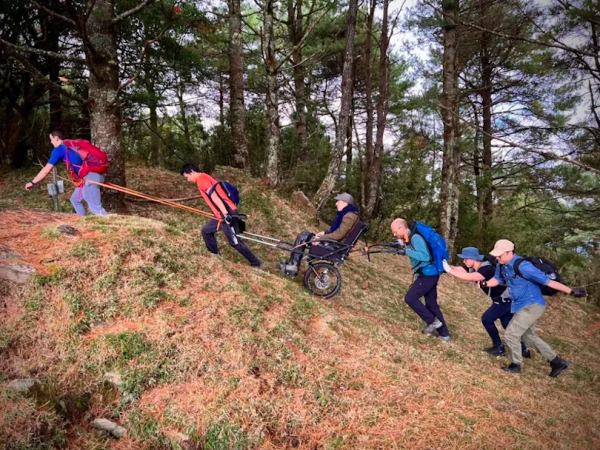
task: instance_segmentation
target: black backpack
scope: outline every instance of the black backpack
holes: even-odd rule
[[[488,262],[495,270],[498,264],[498,259],[492,255],[490,254],[484,256],[483,262]]]
[[[522,275],[519,269],[520,266],[523,261],[527,261],[533,264],[533,266],[544,273],[553,281],[562,282],[562,278],[556,265],[556,264],[544,257],[526,257],[516,260],[513,267],[517,276],[528,279]],[[554,296],[558,291],[547,286],[538,285],[540,286],[542,294],[548,296]]]
[[[480,267],[482,267],[488,265],[492,267],[495,271],[498,264],[498,259],[492,255],[490,254],[484,256],[484,258]],[[505,289],[502,295],[501,296],[505,299],[509,298],[508,291],[509,290]],[[488,291],[488,297],[492,298],[491,297],[491,289],[493,288],[489,288]],[[506,287],[506,284],[499,284],[499,287],[505,286]]]

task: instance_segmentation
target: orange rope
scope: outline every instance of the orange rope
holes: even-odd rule
[[[102,183],[91,180],[82,180],[82,181],[100,186],[130,195],[138,197],[161,204],[184,210],[196,214],[213,219],[222,220],[217,218],[212,214],[202,210],[178,203],[172,201],[150,196],[128,188],[111,183]],[[70,182],[77,186],[81,184],[68,179],[58,176],[62,179]]]

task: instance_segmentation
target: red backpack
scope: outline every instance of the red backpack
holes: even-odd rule
[[[86,140],[64,140],[63,142],[66,146],[68,148],[76,152],[83,161],[83,163],[80,167],[68,162],[68,150],[66,153],[66,162],[68,167],[70,167],[71,174],[74,179],[83,179],[88,173],[92,172],[100,174],[103,174],[107,172],[109,168],[108,158],[106,153]],[[72,167],[79,167],[79,173],[77,176]]]

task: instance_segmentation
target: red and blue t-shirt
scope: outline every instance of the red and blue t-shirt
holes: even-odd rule
[[[210,198],[208,192],[214,186],[217,184],[216,191],[217,194],[223,202],[228,210],[231,211],[236,210],[236,206],[228,197],[224,189],[218,184],[218,180],[205,173],[201,173],[197,180],[197,186],[204,199],[215,215],[217,217],[221,217],[222,213],[216,206]]]
[[[56,166],[60,161],[64,161],[67,166],[67,170],[73,170],[75,174],[79,175],[79,171],[82,165],[83,165],[83,161],[77,153],[71,149],[68,149],[65,144],[61,144],[53,149],[48,163],[54,166]]]

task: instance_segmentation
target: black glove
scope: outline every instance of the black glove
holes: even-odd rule
[[[482,289],[486,289],[488,287],[487,285],[487,281],[483,280],[482,282],[481,280],[479,284]]]
[[[390,243],[389,245],[391,248],[400,249],[404,248],[406,246],[404,242],[399,240],[398,240]]]
[[[576,289],[572,289],[569,295],[570,295],[577,298],[582,298],[587,296],[587,293],[585,289],[583,288],[574,288]]]
[[[228,214],[226,215],[225,215],[223,219],[226,224],[231,225],[233,220],[232,216]]]
[[[395,253],[395,255],[400,255],[402,256],[406,254],[406,250],[403,248],[398,249]]]

